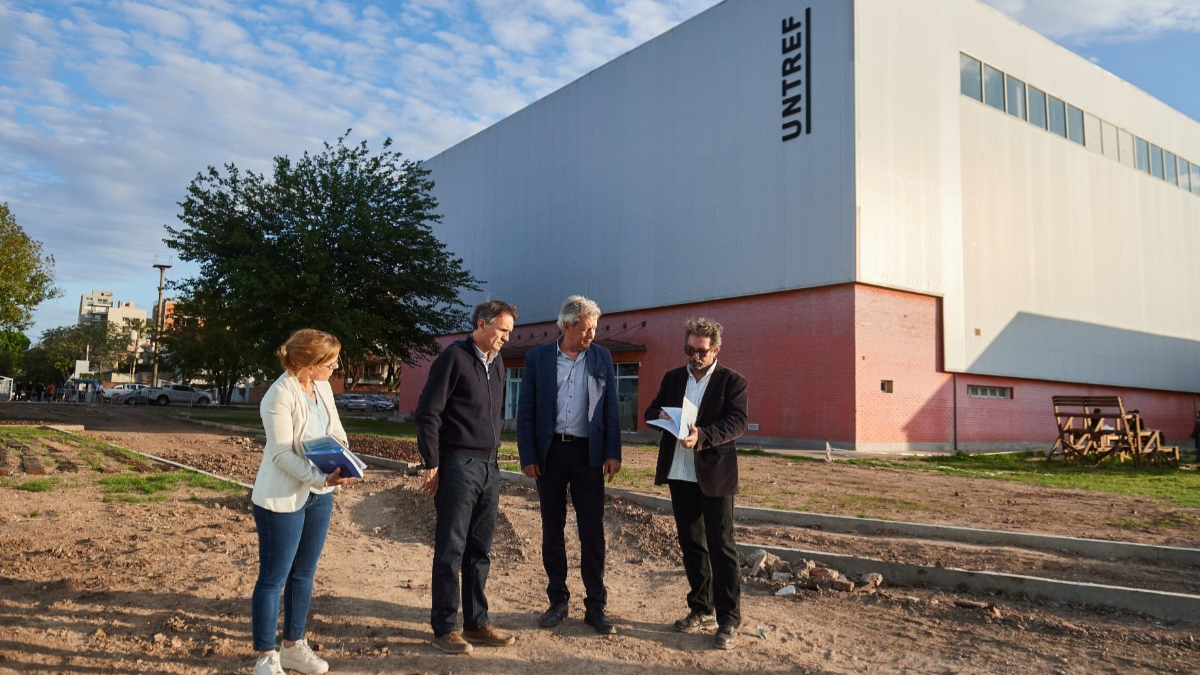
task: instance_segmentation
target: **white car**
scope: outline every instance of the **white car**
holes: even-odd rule
[[[135,383],[125,383],[109,388],[105,388],[102,394],[103,400],[110,403],[120,403],[124,399],[126,395],[132,392],[147,388],[147,385]]]

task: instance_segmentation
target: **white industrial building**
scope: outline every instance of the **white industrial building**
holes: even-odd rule
[[[751,439],[889,450],[1048,446],[1055,436],[1051,394],[1120,393],[1176,442],[1190,431],[1200,380],[1200,265],[1200,123],[977,0],[727,0],[427,161],[444,219],[435,232],[484,284],[483,294],[517,303],[521,316],[505,365],[518,370],[525,348],[555,338],[552,323],[563,297],[578,292],[598,300],[605,313],[600,326],[626,376],[622,391],[636,411],[652,398],[664,370],[682,364],[682,319],[707,315],[727,326],[722,360],[751,380]],[[407,375],[401,406],[414,407],[424,376]]]

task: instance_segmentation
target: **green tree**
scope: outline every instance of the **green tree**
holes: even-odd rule
[[[0,329],[22,330],[32,324],[32,310],[46,300],[61,296],[61,292],[53,283],[54,256],[43,256],[40,242],[30,239],[16,221],[7,203],[0,203]]]
[[[24,368],[24,357],[31,344],[30,339],[21,332],[13,330],[2,330],[0,334],[0,374],[16,378]]]
[[[25,381],[60,384],[65,378],[63,372],[53,365],[44,348],[40,346],[35,346],[26,351],[23,359],[24,365]]]
[[[60,381],[73,374],[76,360],[89,359],[92,364],[96,364],[98,372],[111,372],[123,359],[128,349],[129,337],[126,331],[116,325],[105,322],[98,322],[89,324],[58,327],[44,331],[38,346],[43,350],[46,360],[58,373]]]
[[[217,388],[219,402],[224,405],[228,404],[235,386],[248,376],[278,370],[278,361],[264,361],[264,353],[271,353],[239,329],[239,312],[230,307],[223,296],[198,294],[189,300],[176,302],[172,315],[172,325],[162,334],[163,357],[182,381],[203,380]]]
[[[379,153],[372,153],[364,142],[352,147],[342,137],[313,156],[306,152],[298,161],[276,156],[272,176],[242,171],[232,164],[198,174],[188,187],[178,229],[168,226],[166,242],[183,260],[199,263],[199,275],[173,284],[198,311],[209,311],[220,297],[221,319],[201,317],[210,331],[226,325],[241,335],[241,346],[258,352],[246,361],[266,365],[271,353],[296,329],[310,327],[329,331],[341,339],[345,358],[353,369],[369,355],[389,354],[408,364],[440,350],[434,336],[463,329],[466,323],[460,289],[478,289],[477,282],[433,234],[432,228],[439,220],[427,170],[392,149],[388,138]],[[211,351],[214,364],[224,355]]]

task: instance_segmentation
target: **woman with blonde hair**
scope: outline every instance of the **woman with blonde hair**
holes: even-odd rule
[[[304,456],[303,441],[331,435],[345,445],[348,437],[340,422],[328,380],[337,367],[341,345],[336,337],[315,329],[301,329],[294,333],[275,353],[285,371],[265,393],[260,409],[267,440],[252,494],[254,516],[259,543],[259,572],[252,599],[253,648],[259,653],[253,675],[283,675],[283,667],[306,673],[327,673],[328,663],[315,655],[304,636],[312,592],[313,580],[330,522],[334,487],[354,479],[342,476],[340,467],[331,474],[325,474]],[[276,637],[281,592],[284,606],[283,649],[276,652]]]

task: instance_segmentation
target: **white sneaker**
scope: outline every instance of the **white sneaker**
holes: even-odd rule
[[[280,652],[280,663],[285,668],[309,674],[324,674],[330,669],[326,661],[316,656],[305,640],[300,640],[290,647],[284,646]]]
[[[258,659],[253,671],[253,675],[285,675],[282,669],[280,661],[280,654],[276,651],[272,651],[271,653]]]

